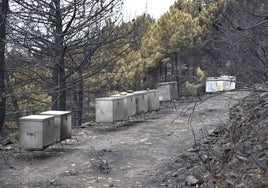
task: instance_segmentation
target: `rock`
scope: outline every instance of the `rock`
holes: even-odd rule
[[[191,175],[187,177],[185,181],[185,185],[192,186],[194,186],[198,184],[199,182],[199,180],[194,176]]]
[[[260,96],[262,98],[267,97],[268,96],[268,92],[263,92],[265,93],[261,93]]]
[[[191,148],[186,150],[188,151],[186,152],[198,152],[200,150],[196,148]]]
[[[84,128],[88,126],[90,126],[91,123],[90,122],[86,122],[82,124],[81,124],[80,128]]]
[[[173,173],[172,176],[173,177],[178,177],[178,171],[177,171]]]
[[[227,178],[228,177],[237,178],[238,176],[238,174],[233,172],[228,172],[224,174]]]
[[[238,159],[240,159],[242,161],[247,161],[248,159],[247,158],[240,155],[236,155]]]
[[[172,184],[172,179],[170,177],[167,182],[169,186],[170,185]]]
[[[178,168],[176,172],[178,175],[181,174],[185,173],[187,171],[186,168]]]
[[[255,150],[259,151],[263,151],[263,147],[259,144],[257,145],[256,145],[252,148]],[[251,142],[254,144],[256,143]]]
[[[234,182],[232,182],[232,181],[227,179],[226,181],[225,179],[224,186],[225,187],[234,187]]]
[[[223,150],[226,152],[230,152],[228,151],[232,150],[232,146],[231,143],[228,143],[223,145]]]
[[[202,158],[204,162],[207,162],[212,160],[213,158],[210,156],[206,155],[202,155]]]
[[[173,171],[170,171],[166,172],[167,177],[168,176],[171,176],[173,173]]]
[[[67,176],[75,176],[79,175],[79,172],[78,171],[68,170],[69,171],[66,171],[60,175],[64,177]]]
[[[166,183],[162,183],[161,186],[166,187],[168,187],[168,184]]]
[[[217,136],[219,132],[218,131],[216,128],[214,128],[210,130],[209,129],[208,134],[210,136]]]
[[[208,139],[204,139],[203,142],[203,144],[209,144],[210,142],[210,140]]]
[[[240,183],[240,184],[235,187],[237,188],[242,188],[246,187],[245,183]]]

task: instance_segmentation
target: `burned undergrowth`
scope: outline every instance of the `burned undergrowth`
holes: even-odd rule
[[[64,151],[52,150],[48,148],[39,158],[37,152],[32,159],[30,153],[26,161],[17,150],[18,144],[16,140],[1,141],[0,155],[0,181],[3,187],[81,187],[174,187],[260,187],[267,187],[265,180],[267,176],[267,121],[268,93],[251,93],[240,90],[205,96],[201,100],[187,101],[178,101],[169,104],[170,108],[155,118],[144,121],[135,121],[128,125],[119,127],[112,131],[103,130],[95,125],[77,129],[75,133],[81,144],[73,140],[63,143]],[[192,114],[192,125],[196,134],[195,142],[189,125],[189,116],[193,111],[194,107],[194,114]]]
[[[204,138],[196,140],[192,148],[188,150],[186,154],[181,154],[175,159],[170,161],[170,163],[165,165],[165,172],[159,172],[155,177],[160,177],[158,181],[151,180],[156,184],[168,187],[189,187],[193,186],[204,187],[234,187],[238,188],[247,187],[268,187],[267,175],[268,155],[268,108],[268,92],[254,92],[230,108],[229,113],[230,120],[228,124],[223,124],[206,132],[202,132]]]

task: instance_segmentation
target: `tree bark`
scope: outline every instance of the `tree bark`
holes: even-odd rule
[[[78,116],[77,125],[80,126],[82,124],[83,108],[84,91],[84,81],[82,78],[79,82],[78,100]],[[82,77],[82,70],[79,71],[79,76]]]
[[[54,81],[55,85],[57,83],[56,87],[58,91],[59,95],[57,97],[56,101],[58,101],[58,105],[57,110],[61,110],[65,111],[66,109],[66,81],[65,72],[64,53],[64,37],[62,20],[60,0],[54,0],[54,2],[56,10],[56,26],[55,45],[56,49],[55,50],[55,64],[54,69],[56,69],[52,72],[55,72],[54,77]]]
[[[58,107],[58,83],[59,83],[58,79],[59,81],[58,76],[58,71],[59,73],[58,68],[60,66],[58,66],[56,58],[55,57],[55,62],[53,66],[52,74],[53,80],[53,86],[51,94],[52,100],[52,107],[51,105],[52,110],[56,110],[60,109]]]
[[[9,94],[11,94],[11,99],[13,107],[13,109],[15,116],[16,119],[15,119],[17,126],[18,128],[19,126],[19,119],[22,115],[21,116],[21,112],[19,108],[17,97],[16,98],[12,83],[11,82],[8,75],[6,73],[6,89]]]
[[[5,74],[5,52],[6,28],[6,22],[8,9],[9,5],[9,1],[7,0],[4,0],[0,1],[0,44],[0,133],[4,124],[6,113],[6,93]]]

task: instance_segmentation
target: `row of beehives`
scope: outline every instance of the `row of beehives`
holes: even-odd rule
[[[20,148],[24,150],[42,150],[49,146],[67,139],[71,138],[71,119],[72,119],[70,111],[47,111],[42,113],[39,115],[31,115],[19,118],[20,125],[19,128],[20,144]]]
[[[213,92],[226,91],[235,89],[236,83],[236,78],[235,76],[231,76],[223,75],[224,76],[216,77],[208,77],[206,80],[206,92],[211,93]]]
[[[138,91],[131,93],[123,93],[103,98],[96,98],[96,122],[101,123],[112,123],[116,121],[121,121],[133,116],[148,112],[157,111],[160,109],[160,101],[170,101],[174,99],[178,98],[178,94],[177,83],[176,81],[172,82],[165,82],[157,84],[157,89],[149,90]]]

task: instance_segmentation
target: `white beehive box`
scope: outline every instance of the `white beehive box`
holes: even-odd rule
[[[31,116],[26,116],[19,119],[19,125],[20,145],[21,149],[28,150],[42,150],[49,146],[50,145],[54,144],[54,116],[46,115],[29,115]]]
[[[105,123],[111,123],[115,121],[120,121],[125,119],[126,114],[124,110],[124,97],[122,97],[118,96],[119,97],[96,98],[96,122]]]
[[[206,92],[216,92],[218,91],[217,82],[218,81],[217,77],[207,77],[206,80]]]
[[[131,93],[130,93],[126,95],[124,99],[124,106],[125,110],[130,117],[136,115],[136,98],[135,94]]]
[[[223,90],[231,90],[235,89],[236,82],[236,78],[237,77],[233,76],[224,75],[220,77],[223,81]]]
[[[222,77],[221,75],[219,79],[221,79],[223,83],[223,91],[227,91],[230,90],[231,86],[231,81],[230,77],[226,75],[222,75]]]
[[[234,90],[236,87],[236,77],[234,76],[229,76],[229,77],[231,81],[230,90]]]
[[[50,111],[46,111],[41,113],[41,115],[54,115],[55,119],[54,125],[55,127],[54,140],[55,142],[59,142],[64,140],[69,139],[72,137],[72,120],[71,111],[56,111],[52,110]]]
[[[177,82],[175,81],[171,82],[165,82],[157,84],[157,89],[159,92],[159,101],[170,101],[174,99],[177,99],[178,97],[178,95]]]
[[[154,111],[156,111],[160,109],[159,93],[159,91],[157,90],[149,90],[148,93],[148,110],[149,112]]]
[[[148,92],[144,90],[142,91],[138,91],[134,92],[134,94],[136,97],[136,112],[137,114],[144,113],[148,112]]]
[[[224,90],[223,81],[221,78],[216,78],[218,79],[217,82],[217,91],[223,91]]]
[[[210,93],[222,91],[224,90],[224,82],[222,78],[220,77],[207,77],[206,82],[206,92]]]
[[[123,100],[124,112],[124,118],[130,117],[135,115],[136,113],[136,98],[134,94],[133,93],[129,94],[124,92],[122,93],[113,95],[110,97],[123,97],[124,101]]]

